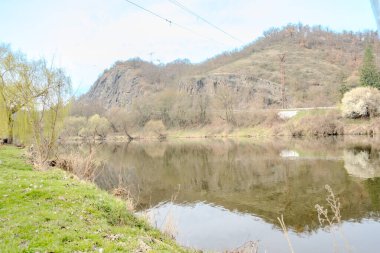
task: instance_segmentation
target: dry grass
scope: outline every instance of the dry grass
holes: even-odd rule
[[[280,217],[277,218],[280,224],[284,235],[287,240],[289,248],[291,253],[294,253],[294,250],[290,239],[288,233],[288,231],[283,218],[283,216],[282,214],[280,219]]]
[[[174,217],[172,210],[169,210],[169,211],[166,216],[163,224],[160,230],[165,234],[169,236],[173,239],[174,239],[177,237],[178,233],[178,225]]]
[[[172,206],[171,206],[165,216],[161,225],[161,226],[158,225],[156,216],[154,212],[148,211],[150,209],[147,209],[140,214],[140,216],[143,220],[147,221],[150,225],[158,229],[163,233],[173,239],[177,238],[178,232],[178,224],[175,218],[173,213]],[[174,203],[179,193],[180,189],[180,184],[176,193],[172,195],[171,200],[169,203]]]
[[[379,135],[380,133],[380,118],[373,118],[371,119],[364,119],[346,120],[345,129],[345,134],[348,135],[366,135],[370,136]]]
[[[131,211],[135,211],[138,202],[138,198],[136,199],[133,198],[133,196],[130,191],[127,187],[120,186],[112,190],[112,193],[113,195],[122,199],[125,201],[127,210]]]
[[[339,252],[338,240],[335,233],[338,233],[343,243],[345,248],[343,252],[352,252],[352,248],[349,243],[341,229],[341,225],[342,223],[341,218],[340,207],[341,205],[339,199],[335,195],[333,191],[329,185],[326,185],[325,188],[328,193],[326,200],[328,207],[326,208],[318,204],[315,205],[318,214],[318,218],[320,225],[324,227],[332,234],[333,238],[334,248],[334,252]]]
[[[278,116],[277,111],[273,110],[249,110],[247,111],[239,111],[235,113],[236,125],[236,127],[254,127],[260,125],[262,125],[266,127],[271,127],[282,122],[282,121]]]
[[[309,114],[297,116],[297,118],[293,120],[289,121],[286,127],[289,132],[291,136],[297,137],[304,136],[321,136],[344,135],[344,129],[340,114],[338,110],[330,111],[317,112],[319,111],[311,112],[306,112]]]
[[[93,148],[90,148],[87,155],[80,154],[76,151],[72,151],[62,152],[57,161],[56,166],[67,171],[72,173],[82,179],[87,180],[93,182],[96,177],[99,171],[98,167],[99,169],[100,164],[97,164],[95,160],[96,152]]]
[[[340,204],[339,199],[335,195],[329,185],[326,185],[325,188],[328,192],[329,193],[326,199],[326,200],[331,211],[331,214],[329,214],[329,210],[318,204],[315,205],[318,215],[318,219],[321,226],[323,226],[327,225],[327,229],[332,229],[335,225],[336,224],[341,224]]]
[[[178,225],[174,217],[172,208],[170,208],[165,218],[162,226],[160,230],[172,238],[175,239],[178,234]],[[180,191],[180,185],[178,185],[178,189],[177,192],[172,195],[171,199],[171,203],[174,203],[178,196]]]
[[[258,253],[258,242],[256,241],[250,241],[231,251],[226,251],[226,253]]]

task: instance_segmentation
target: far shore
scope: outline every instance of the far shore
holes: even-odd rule
[[[363,119],[349,120],[340,118],[338,119],[330,119],[330,115],[325,116],[299,117],[288,121],[278,122],[271,125],[260,125],[253,127],[247,127],[241,128],[229,126],[206,126],[201,128],[183,129],[169,129],[160,133],[148,132],[141,130],[128,134],[133,137],[131,140],[127,134],[111,133],[104,137],[96,136],[87,137],[79,136],[70,136],[59,139],[62,142],[71,142],[75,143],[90,142],[109,142],[111,143],[137,141],[160,141],[180,139],[197,139],[201,140],[210,139],[250,139],[260,141],[278,139],[311,138],[332,137],[345,137],[350,136],[355,137],[359,136],[368,137],[375,137],[380,135],[380,125],[377,119]]]

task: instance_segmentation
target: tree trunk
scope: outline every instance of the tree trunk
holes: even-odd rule
[[[8,116],[8,130],[7,143],[9,144],[13,144],[13,131],[14,121],[12,116],[14,116],[10,113]]]
[[[124,129],[124,131],[127,136],[129,141],[135,140],[134,139],[134,137],[133,137],[129,134],[127,129]]]

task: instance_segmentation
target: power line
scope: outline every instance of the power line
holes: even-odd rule
[[[176,0],[167,0],[170,2],[174,4],[192,15],[203,21],[212,27],[223,33],[233,39],[242,43],[244,43],[243,41],[227,32],[220,28],[204,18],[199,15],[182,4]]]
[[[189,28],[179,24],[173,21],[158,14],[136,3],[129,0],[124,0],[131,4],[143,10],[160,19],[170,24],[170,25],[174,25],[182,29],[197,35],[201,37],[212,41],[221,44],[226,45],[226,44],[216,40],[203,35]]]

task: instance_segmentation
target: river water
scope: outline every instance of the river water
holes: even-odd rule
[[[101,163],[96,174],[95,183],[101,188],[109,191],[120,186],[127,187],[136,201],[139,213],[147,217],[153,225],[162,230],[169,230],[175,237],[179,244],[196,249],[221,252],[235,249],[250,241],[258,242],[259,252],[276,253],[289,252],[289,247],[277,218],[283,215],[295,252],[379,252],[380,222],[380,141],[368,138],[347,138],[343,139],[325,138],[309,140],[276,140],[264,142],[256,142],[250,139],[237,140],[202,140],[159,142],[138,141],[127,144],[101,144],[96,147],[98,151],[97,158]],[[315,204],[328,207],[326,185],[329,185],[339,200],[341,217],[341,224],[333,227],[319,222]],[[76,148],[84,154],[89,148],[83,145]],[[333,213],[329,210],[329,218]]]

